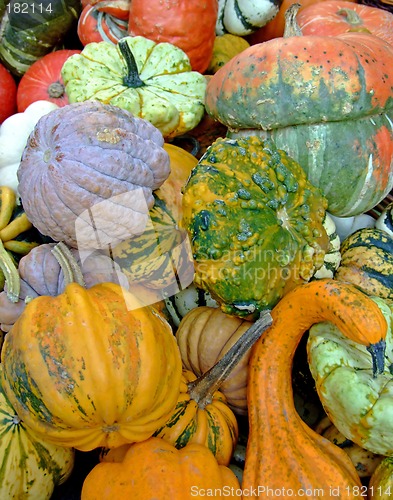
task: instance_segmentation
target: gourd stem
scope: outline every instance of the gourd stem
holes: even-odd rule
[[[354,10],[346,8],[342,8],[337,11],[337,14],[341,16],[346,18],[346,22],[353,26],[358,26],[362,24],[361,18],[360,17]]]
[[[17,268],[14,263],[12,258],[9,254],[4,247],[2,240],[0,238],[0,270],[3,272],[5,280],[7,290],[6,291],[7,297],[10,301],[14,303],[18,302],[20,293],[20,277]]]
[[[137,65],[133,54],[126,40],[119,40],[118,45],[120,51],[126,63],[127,67],[127,75],[123,79],[123,84],[128,87],[134,88],[138,88],[146,85],[141,79],[139,75]]]
[[[66,285],[72,283],[77,283],[82,286],[86,286],[83,276],[82,272],[75,258],[70,250],[63,242],[58,242],[51,251],[59,263],[64,275],[65,283]]]
[[[203,409],[212,401],[214,392],[216,392],[224,381],[239,362],[243,356],[260,337],[265,330],[272,325],[272,318],[269,311],[264,311],[260,316],[214,366],[198,378],[187,385],[189,396],[198,403],[199,408]]]
[[[50,98],[59,98],[63,96],[64,94],[65,88],[63,84],[59,82],[54,82],[48,86],[48,94]]]
[[[285,15],[285,25],[283,37],[285,38],[293,36],[302,36],[302,33],[297,23],[296,18],[298,12],[301,6],[299,3],[294,3],[286,10]]]

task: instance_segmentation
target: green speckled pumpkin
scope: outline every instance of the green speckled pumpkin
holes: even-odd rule
[[[252,46],[233,58],[209,80],[206,96],[206,110],[213,117],[228,127],[235,137],[238,131],[249,134],[258,130],[263,138],[271,137],[277,145],[300,163],[314,185],[320,187],[328,200],[330,213],[337,216],[351,216],[366,212],[379,203],[393,187],[393,140],[392,127],[393,105],[393,48],[385,41],[367,33],[346,33],[333,37],[312,35],[280,37]]]
[[[342,281],[350,282],[362,290],[365,294],[378,296],[386,300],[393,301],[393,239],[389,234],[382,230],[377,228],[361,228],[350,235],[342,242],[341,249],[341,262],[335,274],[335,278]]]
[[[263,141],[254,135],[236,140],[220,138],[212,144],[194,169],[184,189],[182,226],[189,232],[195,263],[194,285],[208,291],[219,304],[224,312],[244,316],[273,307],[282,296],[296,285],[308,281],[322,264],[329,242],[323,223],[326,206],[326,201],[319,189],[311,185],[300,165],[269,141]]]
[[[200,73],[192,70],[188,56],[179,48],[168,42],[157,43],[142,36],[128,37],[120,40],[117,45],[107,42],[89,43],[82,52],[69,58],[63,66],[62,76],[70,103],[88,100],[96,100],[125,109],[133,114],[150,122],[160,130],[165,137],[176,137],[196,127],[204,115],[204,103],[206,84],[206,78]]]

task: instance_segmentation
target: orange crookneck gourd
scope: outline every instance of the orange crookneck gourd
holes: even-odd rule
[[[331,496],[331,487],[340,492],[339,498],[358,498],[361,486],[361,482],[354,466],[345,452],[309,428],[296,411],[293,399],[291,371],[293,357],[297,346],[302,336],[313,324],[330,320],[349,338],[367,347],[373,359],[373,365],[377,374],[383,369],[384,351],[387,323],[380,309],[370,298],[351,285],[329,279],[321,279],[299,286],[284,296],[272,311],[273,324],[254,345],[249,362],[248,397],[249,433],[242,486],[244,490],[256,489],[262,499],[267,497],[266,489],[297,492],[302,490],[304,498],[314,498],[313,490],[323,491],[324,496]]]

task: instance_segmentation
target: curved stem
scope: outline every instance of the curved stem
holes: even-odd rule
[[[301,6],[302,5],[298,3],[294,3],[286,10],[285,15],[285,25],[283,37],[285,38],[293,36],[302,36],[302,33],[297,23],[296,18],[298,12]]]
[[[217,363],[201,376],[188,384],[188,392],[191,398],[197,402],[199,407],[203,409],[212,401],[214,392],[216,392],[228,376],[244,355],[259,338],[266,329],[272,325],[272,318],[269,311],[264,311],[260,316],[225,354]]]
[[[70,250],[63,242],[58,242],[51,251],[59,263],[64,275],[66,285],[75,282],[82,286],[86,287],[84,280],[82,272],[75,258]]]
[[[346,18],[346,22],[351,25],[354,26],[358,26],[362,24],[363,24],[361,19],[359,15],[352,9],[346,8],[342,8],[337,11],[337,14],[341,16]]]
[[[0,270],[3,272],[7,289],[6,293],[9,300],[14,303],[18,302],[20,293],[20,277],[17,268],[14,263],[12,258],[9,254],[4,247],[2,240],[0,238]]]
[[[128,73],[123,79],[123,84],[128,87],[133,88],[138,88],[146,85],[141,79],[139,75],[137,65],[133,54],[126,40],[123,39],[118,41],[118,46],[123,57],[126,63]]]

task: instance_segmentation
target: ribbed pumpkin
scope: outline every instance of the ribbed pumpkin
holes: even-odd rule
[[[254,345],[249,364],[248,395],[249,433],[247,445],[245,466],[242,484],[242,489],[265,487],[264,493],[260,490],[261,497],[268,496],[266,489],[296,492],[302,490],[305,498],[315,498],[314,492],[318,489],[324,497],[331,496],[331,487],[337,488],[342,498],[358,498],[357,492],[361,485],[356,469],[345,452],[315,432],[301,419],[294,406],[292,384],[292,364],[294,353],[303,334],[314,324],[323,321],[332,321],[349,338],[369,348],[377,367],[381,370],[382,353],[380,349],[383,345],[387,330],[386,319],[377,305],[368,297],[353,286],[329,279],[323,279],[300,285],[286,294],[272,310],[273,324]]]
[[[382,299],[375,297],[373,299],[384,315],[388,327],[386,337],[386,347],[384,355],[384,366],[382,371],[376,373],[369,351],[365,345],[361,345],[352,339],[348,339],[333,323],[322,323],[311,326],[307,346],[309,364],[319,397],[329,418],[343,435],[360,446],[376,454],[387,455],[393,455],[393,422],[389,417],[393,410],[393,375],[391,371],[393,364],[392,309]]]
[[[153,190],[158,189],[170,173],[170,163],[168,154],[163,147],[164,141],[161,133],[151,123],[117,107],[93,101],[72,104],[56,109],[39,120],[26,145],[18,171],[19,185],[18,189],[27,215],[32,224],[45,235],[74,247],[91,249],[106,248],[139,233],[146,225],[149,209],[154,204]]]
[[[245,316],[273,307],[283,295],[297,284],[307,282],[322,265],[329,241],[323,224],[326,206],[326,201],[318,189],[311,185],[299,164],[269,141],[264,142],[254,135],[247,138],[233,139],[219,138],[210,146],[193,171],[184,189],[182,226],[188,231],[194,256],[195,270],[194,282],[196,286],[208,291],[226,313]]]
[[[2,349],[3,369],[3,388],[24,423],[37,434],[50,442],[87,451],[101,446],[114,447],[130,442],[141,441],[150,437],[157,428],[165,422],[176,404],[179,394],[182,369],[179,351],[170,326],[152,307],[140,307],[139,300],[117,284],[101,283],[87,289],[76,283],[70,283],[62,294],[56,297],[42,296],[31,300],[6,337]]]
[[[335,274],[335,279],[352,283],[369,295],[374,295],[392,301],[393,299],[393,238],[383,230],[375,228],[362,228],[349,235],[342,243],[340,251],[341,253],[341,262]]]
[[[242,360],[255,342],[272,323],[271,315],[267,312],[260,316],[256,322],[250,324],[248,329],[243,333],[223,356],[208,370],[198,377],[191,370],[183,370],[182,383],[178,402],[167,422],[153,434],[166,440],[178,448],[182,448],[189,443],[198,443],[207,446],[213,453],[220,464],[229,466],[238,438],[238,426],[236,417],[227,404],[225,396],[220,392],[220,388],[223,383]]]
[[[194,308],[185,315],[177,328],[176,335],[184,367],[199,376],[211,368],[230,348],[244,333],[252,325],[250,321],[226,314],[218,308],[203,306]],[[246,393],[247,379],[247,368],[251,351],[247,351],[243,357],[220,386],[220,390],[226,398],[229,405],[236,414],[247,414],[247,397]]]
[[[74,451],[70,448],[61,447],[49,443],[33,434],[25,425],[15,411],[0,385],[0,458],[0,497],[4,500],[18,498],[28,500],[45,500],[50,499],[55,486],[64,482],[70,475],[74,466]]]
[[[391,131],[391,122],[393,111],[392,89],[393,83],[393,49],[390,44],[375,36],[365,33],[345,33],[336,37],[312,35],[298,36],[285,36],[252,46],[234,58],[209,79],[206,96],[206,110],[210,115],[224,124],[232,131],[230,137],[259,133],[263,138],[270,137],[281,148],[302,165],[311,183],[320,188],[328,200],[330,213],[339,216],[352,216],[368,211],[381,201],[393,187],[393,137]],[[291,9],[292,27],[295,32],[295,11]]]
[[[232,471],[225,466],[219,465],[210,450],[201,444],[191,444],[179,450],[170,444],[159,438],[154,437],[142,442],[131,445],[121,462],[115,461],[104,461],[94,467],[84,481],[80,500],[107,500],[120,499],[147,500],[155,498],[160,499],[174,499],[190,500],[202,493],[217,491],[225,492],[226,497],[238,498],[240,487],[238,480]]]

